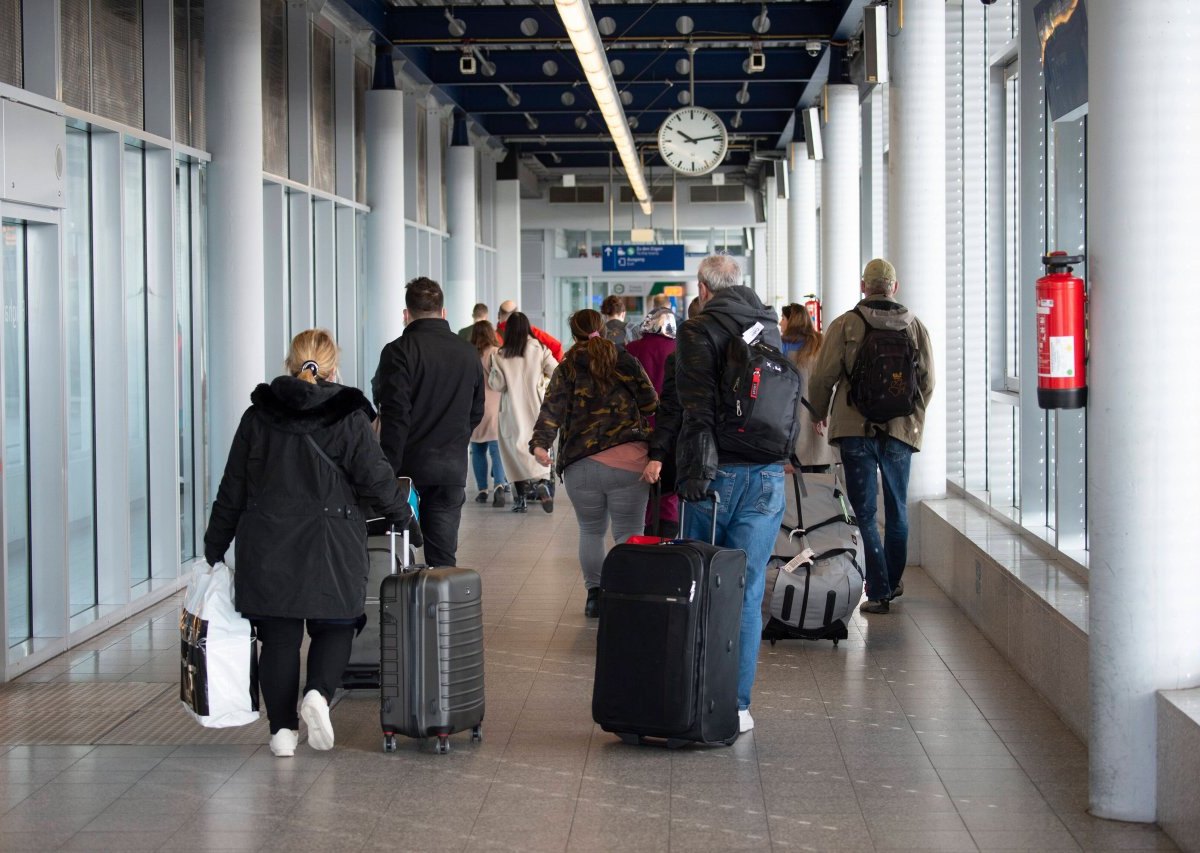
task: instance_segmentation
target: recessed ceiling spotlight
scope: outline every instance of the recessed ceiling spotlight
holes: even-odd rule
[[[527,37],[531,37],[537,34],[539,27],[538,20],[528,17],[522,20],[520,24],[520,29],[523,35]]]
[[[677,18],[675,25],[678,33],[682,35],[690,35],[694,30],[695,24],[693,19],[686,14]]]
[[[570,91],[566,91],[562,93],[560,100],[564,106],[572,106],[575,102],[575,95]]]
[[[691,63],[689,59],[685,58],[680,58],[675,65],[676,72],[680,75],[686,75],[690,73],[691,67]]]
[[[578,116],[574,121],[575,127],[580,130],[586,130],[588,126],[588,120],[583,116]]]
[[[552,77],[558,73],[558,64],[553,60],[546,60],[542,65],[542,70],[545,76]]]
[[[621,76],[625,71],[625,65],[623,61],[619,59],[614,59],[609,62],[611,73],[615,76]]]
[[[677,98],[678,102],[683,105],[689,105],[691,101],[690,91],[686,90],[683,90],[678,93]]]
[[[596,21],[597,27],[602,36],[609,36],[616,32],[616,22],[612,17],[606,16],[600,18]]]
[[[621,103],[625,106],[630,106],[633,101],[633,97],[632,93],[628,90],[623,90],[620,94]]]

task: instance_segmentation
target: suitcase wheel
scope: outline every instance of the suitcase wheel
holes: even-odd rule
[[[471,738],[473,742],[482,742],[483,736],[482,724],[478,724],[471,729]]]
[[[395,735],[391,733],[385,733],[383,740],[383,751],[386,753],[391,753],[397,751],[397,741]]]
[[[771,646],[774,647],[777,643],[777,638],[773,637],[770,637],[769,640]]]
[[[623,743],[636,746],[642,744],[642,739],[639,735],[630,733],[618,733],[618,736]]]
[[[839,642],[839,638],[834,637],[836,638],[833,638],[833,644],[835,648],[838,646]]]
[[[438,735],[437,745],[435,750],[437,754],[448,754],[450,750],[449,736],[444,734],[442,735]]]

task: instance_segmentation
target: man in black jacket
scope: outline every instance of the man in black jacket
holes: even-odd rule
[[[458,532],[465,492],[469,439],[484,414],[484,376],[476,349],[452,332],[445,318],[443,291],[436,282],[421,276],[406,285],[405,332],[383,348],[372,384],[373,396],[380,411],[382,448],[397,474],[411,477],[420,497],[420,520],[425,542],[425,562],[436,567],[455,566]]]
[[[725,356],[732,332],[726,326],[742,330],[748,341],[758,337],[777,348],[781,345],[777,316],[751,289],[740,284],[741,271],[731,256],[713,255],[702,261],[698,270],[700,315],[683,323],[677,335],[676,386],[684,416],[677,446],[678,492],[682,500],[693,502],[686,514],[684,536],[708,540],[714,506],[705,498],[709,491],[717,492],[717,545],[744,550],[748,560],[741,622],[739,669],[737,691],[740,731],[748,731],[754,724],[749,709],[761,637],[761,610],[766,568],[785,507],[783,458],[764,464],[721,446],[719,425],[721,393],[719,385],[725,366]]]

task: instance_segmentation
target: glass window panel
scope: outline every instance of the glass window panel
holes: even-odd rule
[[[145,175],[143,150],[127,145],[124,151],[124,246],[126,342],[126,354],[128,393],[128,445],[131,582],[135,585],[149,579],[149,538],[150,510],[148,502],[149,485],[147,375],[147,297],[145,285]]]
[[[67,128],[67,205],[64,215],[64,279],[67,369],[67,458],[69,595],[72,616],[97,604],[95,533],[95,485],[93,339],[93,300],[91,254],[90,168],[90,135],[84,131]]]
[[[177,366],[177,419],[179,434],[180,544],[182,561],[197,556],[196,539],[194,432],[195,417],[193,409],[192,272],[191,214],[192,210],[190,173],[187,163],[178,163],[175,170],[176,182],[175,288],[176,316],[176,338],[179,355]]]
[[[1020,330],[1019,294],[1020,290],[1020,231],[1019,208],[1020,201],[1019,110],[1019,79],[1014,73],[1005,80],[1005,106],[1006,114],[1005,137],[1005,166],[1006,248],[1005,327],[1006,375],[1013,378],[1018,377]]]
[[[4,377],[4,514],[7,563],[7,638],[9,648],[31,637],[31,567],[29,517],[27,324],[27,267],[25,247],[25,227],[20,223],[4,222],[2,228],[4,319],[2,352]]]

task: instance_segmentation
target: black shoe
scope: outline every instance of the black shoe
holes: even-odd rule
[[[904,592],[903,580],[902,579],[897,582],[897,586],[893,589],[892,593],[887,599],[889,602],[902,596]]]
[[[489,492],[487,489],[483,489],[478,492],[474,502],[481,503],[486,503],[489,498]]]
[[[515,513],[525,513],[527,510],[527,502],[525,496],[522,494],[518,494],[514,499],[514,504],[512,510]]]
[[[599,588],[589,588],[587,591],[587,597],[584,612],[586,617],[595,618],[599,616],[599,596],[600,592]]]
[[[496,508],[500,508],[504,507],[506,503],[505,490],[502,485],[497,485],[494,489],[492,498],[493,506]]]
[[[862,603],[859,608],[860,612],[872,614],[887,614],[890,610],[890,605],[888,600],[869,600]]]
[[[542,509],[547,513],[552,513],[554,508],[554,501],[547,483],[543,481],[537,484],[535,492],[535,496],[541,503]]]

